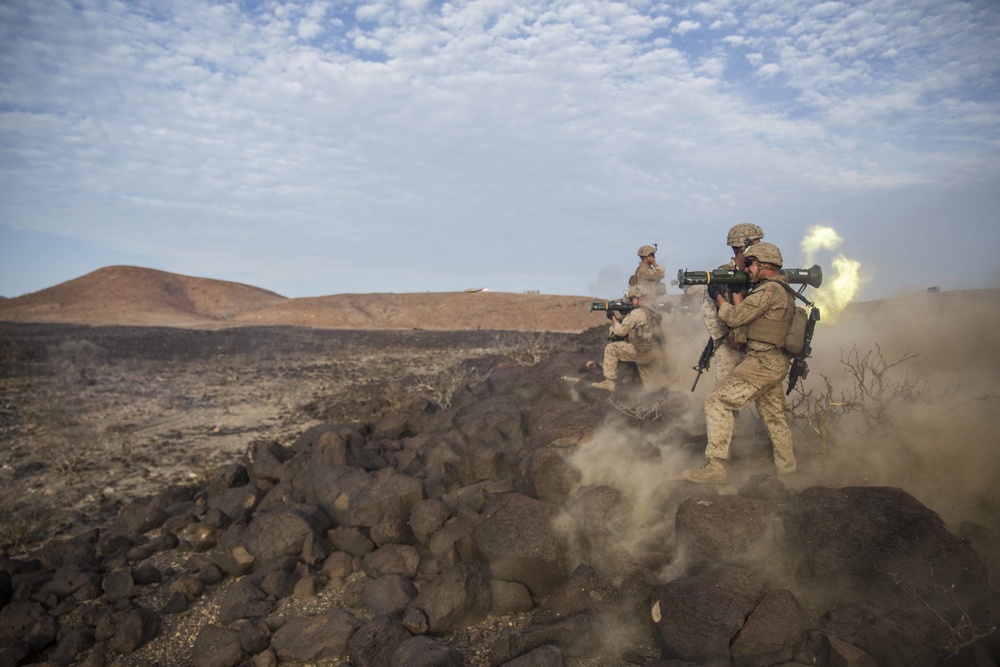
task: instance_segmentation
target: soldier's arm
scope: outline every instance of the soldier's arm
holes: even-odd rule
[[[719,319],[732,328],[745,325],[757,318],[770,308],[774,300],[773,287],[766,286],[751,293],[736,306],[726,303],[719,306]]]
[[[709,298],[705,291],[702,301],[702,315],[706,328],[713,339],[717,341],[722,338],[728,335],[729,331],[728,327],[720,321],[718,313],[718,308],[714,301]]]
[[[629,332],[644,320],[644,314],[641,309],[637,308],[628,313],[622,321],[613,325],[613,335],[622,337],[627,336]]]

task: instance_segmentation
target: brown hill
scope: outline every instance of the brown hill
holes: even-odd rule
[[[489,292],[352,294],[290,299],[268,291],[238,283],[186,276],[136,267],[112,266],[38,292],[0,302],[0,322],[64,323],[92,325],[165,326],[185,328],[219,328],[237,326],[290,326],[341,329],[518,330],[578,332],[607,322],[600,314],[589,312],[590,297]]]
[[[578,332],[602,323],[605,319],[589,311],[590,300],[586,297],[481,292],[473,293],[459,293],[350,294],[294,299],[241,314],[231,321],[244,325],[285,325],[341,329],[536,330],[567,332]]]
[[[0,321],[48,323],[72,323],[94,325],[135,325],[193,327],[224,324],[228,318],[287,299],[275,293],[239,283],[186,276],[150,269],[126,266],[112,266],[34,293],[0,302]]]

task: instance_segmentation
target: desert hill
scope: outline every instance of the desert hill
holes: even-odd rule
[[[164,326],[205,329],[238,326],[293,326],[336,329],[527,330],[578,332],[603,323],[605,318],[589,311],[589,297],[479,292],[388,294],[352,294],[290,299],[269,291],[238,283],[195,277],[136,267],[111,266],[41,291],[0,302],[0,322],[84,324],[94,326]]]
[[[194,327],[221,323],[248,310],[253,310],[287,299],[275,293],[239,283],[186,276],[150,269],[127,266],[111,266],[37,292],[4,301],[0,306],[0,321],[51,323],[72,323],[94,325],[136,325]]]

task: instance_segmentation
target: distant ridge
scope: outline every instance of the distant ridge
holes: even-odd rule
[[[110,266],[49,288],[0,303],[0,320],[21,322],[136,325],[193,326],[225,321],[243,312],[288,300],[276,293],[239,283],[180,275],[157,270],[130,266]]]
[[[590,297],[507,293],[482,291],[472,292],[356,294],[290,299],[269,291],[239,283],[186,276],[151,269],[128,266],[110,266],[44,290],[0,302],[0,321],[14,322],[84,324],[94,326],[164,326],[184,328],[220,328],[240,326],[292,326],[335,329],[522,330],[576,332],[607,323],[603,315],[589,312]]]

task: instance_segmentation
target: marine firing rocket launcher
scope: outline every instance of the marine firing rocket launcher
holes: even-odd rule
[[[747,272],[735,270],[718,269],[711,271],[693,271],[679,270],[677,279],[678,285],[684,286],[693,285],[708,285],[712,284],[746,286],[750,285],[750,277]],[[808,269],[795,268],[787,269],[781,269],[780,272],[789,284],[807,285],[816,288],[820,287],[823,279],[822,270],[819,265],[815,265]]]

